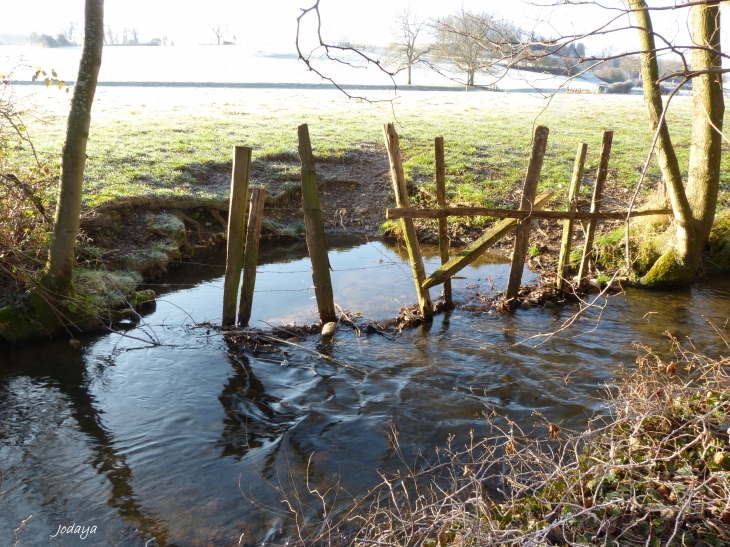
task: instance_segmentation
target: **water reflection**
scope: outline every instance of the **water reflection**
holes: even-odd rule
[[[69,420],[76,424],[76,430],[84,435],[89,452],[85,462],[108,481],[109,492],[106,503],[114,512],[131,526],[144,530],[143,536],[154,537],[161,546],[167,543],[169,535],[162,520],[140,502],[132,486],[133,474],[124,455],[118,452],[113,434],[104,426],[96,399],[89,391],[89,375],[95,372],[103,375],[104,364],[98,363],[96,371],[88,371],[83,355],[66,344],[51,343],[44,346],[22,350],[9,350],[9,359],[0,366],[0,415],[8,416],[8,426],[0,434],[4,447],[15,447],[7,451],[5,461],[21,466],[19,471],[26,471],[22,460],[31,456],[28,467],[39,475],[25,478],[30,495],[41,498],[42,505],[54,504],[59,493],[42,487],[43,478],[49,471],[46,461],[41,460],[46,440],[54,436],[62,437],[66,434]],[[55,416],[48,416],[43,405],[26,405],[34,398],[29,396],[27,383],[44,388],[44,395],[63,401],[63,412]],[[48,523],[49,536],[58,529],[53,524],[64,525],[71,521],[63,520],[56,523]],[[6,474],[4,488],[12,487],[15,477]],[[40,424],[44,425],[42,434],[34,434],[31,430]],[[58,469],[56,476],[63,476],[66,470]],[[48,350],[53,346],[53,358],[49,357]]]
[[[460,309],[438,316],[433,323],[388,338],[340,329],[332,345],[313,337],[302,344],[368,372],[363,376],[291,347],[286,354],[240,354],[210,330],[191,328],[191,319],[216,321],[220,313],[223,256],[202,254],[155,285],[161,299],[144,317],[145,325],[126,325],[127,333],[143,339],[142,329],[152,330],[167,346],[152,348],[138,340],[111,335],[83,336],[81,350],[75,350],[64,340],[5,350],[0,365],[0,411],[12,417],[0,436],[0,459],[7,470],[34,446],[46,439],[3,485],[16,484],[0,502],[0,544],[13,544],[12,530],[30,514],[35,515],[20,535],[28,545],[43,545],[60,524],[81,523],[127,533],[119,544],[137,547],[141,536],[179,547],[237,544],[242,533],[250,545],[279,537],[290,511],[283,498],[300,500],[302,514],[315,520],[322,509],[307,487],[342,493],[337,502],[345,505],[379,480],[378,470],[396,470],[401,465],[388,436],[391,422],[399,432],[404,456],[413,462],[434,460],[434,448],[454,434],[456,444],[484,430],[483,412],[494,407],[530,430],[535,410],[566,428],[580,426],[598,407],[596,396],[622,363],[632,364],[636,354],[630,343],[636,340],[667,352],[665,331],[687,337],[710,355],[728,351],[706,323],[726,324],[730,280],[715,279],[679,293],[635,292],[613,298],[597,326],[598,310],[591,310],[572,328],[538,346],[540,339],[522,343],[538,333],[552,331],[576,310],[572,308],[519,310],[512,316]],[[415,300],[412,280],[397,248],[377,242],[336,242],[331,255],[338,304],[373,318],[391,317],[401,304]],[[305,244],[294,241],[285,248],[263,245],[253,320],[310,322],[314,305]],[[508,270],[503,264],[484,264],[464,270],[464,279],[454,281],[454,298],[467,302],[475,283],[485,292],[502,287]],[[439,259],[427,254],[427,270],[434,271]]]
[[[268,394],[263,383],[257,377],[246,356],[239,357],[228,355],[234,372],[224,387],[219,399],[225,413],[224,426],[219,444],[221,448],[220,457],[233,457],[240,460],[249,451],[276,442],[281,435],[295,424],[299,414],[287,408],[288,404]]]

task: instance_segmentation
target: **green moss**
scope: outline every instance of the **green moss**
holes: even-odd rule
[[[135,308],[139,308],[139,307],[144,304],[152,301],[157,297],[154,291],[150,289],[139,291],[134,293],[132,302]]]
[[[185,226],[183,221],[176,216],[168,213],[155,214],[149,213],[145,219],[145,225],[150,232],[170,239],[179,248],[187,243]]]
[[[578,250],[572,250],[570,254],[569,260],[569,264],[574,265],[575,265],[579,264],[582,258],[582,251]]]
[[[179,259],[181,255],[180,249],[177,244],[169,242],[157,242],[123,255],[119,259],[121,266],[127,269],[145,274],[153,274],[167,271],[167,266],[170,260]]]
[[[680,287],[688,284],[694,277],[696,273],[698,265],[684,262],[673,247],[670,247],[654,264],[647,274],[640,279],[639,283],[642,287],[649,288],[664,289]]]
[[[730,211],[727,211],[717,216],[713,225],[709,238],[709,245],[712,256],[712,263],[722,269],[730,269]]]
[[[17,303],[0,308],[0,339],[13,343],[27,341],[51,336],[61,328],[58,317],[63,317],[67,322],[67,326],[77,331],[86,331],[98,328],[102,325],[101,318],[116,320],[135,314],[133,309],[146,302],[154,300],[156,294],[151,290],[135,291],[136,286],[143,280],[138,272],[124,271],[113,272],[89,270],[79,268],[74,271],[74,296],[56,303],[54,309],[37,293],[33,293]]]
[[[615,271],[626,266],[626,258],[625,240],[626,234],[626,228],[622,226],[596,239],[594,245],[599,266],[609,271]],[[638,231],[632,229],[629,243],[632,266],[632,274],[638,277],[645,275],[652,267],[661,255],[659,251],[660,235],[647,235],[637,236]]]
[[[394,220],[387,220],[381,225],[380,230],[384,236],[395,237],[402,237],[403,231],[402,222]]]
[[[40,295],[32,293],[24,302],[6,306],[0,309],[0,339],[12,343],[35,340],[49,337],[60,328],[58,316]]]
[[[128,302],[133,303],[136,286],[142,282],[142,277],[137,271],[118,271],[112,272],[95,270],[75,269],[74,274],[74,282],[77,298],[88,307],[89,311],[114,309],[124,307]]]

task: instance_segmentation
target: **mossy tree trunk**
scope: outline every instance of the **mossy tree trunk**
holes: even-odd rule
[[[658,132],[656,153],[666,185],[673,211],[673,239],[671,244],[640,282],[644,286],[655,288],[679,286],[690,283],[701,263],[701,254],[706,243],[713,223],[719,185],[724,102],[722,90],[720,27],[720,10],[717,2],[700,3],[691,7],[691,28],[693,44],[691,74],[693,78],[693,105],[692,132],[688,176],[685,186],[666,122],[662,115],[664,107],[661,94],[654,36],[649,12],[645,0],[628,0],[639,29],[642,62],[641,72],[651,131]]]
[[[83,47],[78,76],[74,87],[67,127],[66,139],[62,156],[61,178],[59,187],[58,200],[44,281],[44,286],[55,296],[66,296],[71,290],[75,255],[74,250],[79,227],[87,143],[91,118],[91,109],[95,93],[102,55],[104,32],[103,16],[104,0],[85,0],[85,31]]]

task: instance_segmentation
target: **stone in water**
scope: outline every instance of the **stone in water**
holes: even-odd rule
[[[337,329],[337,324],[334,322],[329,322],[323,326],[321,333],[322,337],[328,338],[333,336],[335,333]]]

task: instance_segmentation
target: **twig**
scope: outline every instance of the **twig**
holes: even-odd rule
[[[323,359],[366,376],[368,373],[363,370],[321,353],[298,344],[291,342],[272,336],[261,334],[260,337],[275,343],[281,343],[295,347],[296,347],[304,351],[318,356]]]

